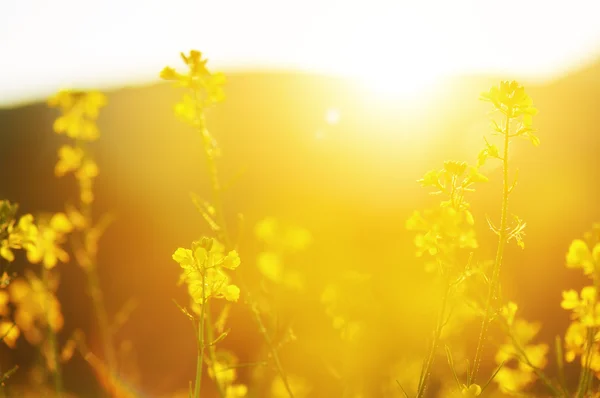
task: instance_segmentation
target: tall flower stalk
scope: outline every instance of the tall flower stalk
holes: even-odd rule
[[[99,240],[112,220],[110,216],[105,215],[94,224],[93,211],[94,194],[93,190],[94,180],[100,172],[91,150],[91,144],[99,138],[100,133],[96,122],[100,109],[106,105],[106,98],[102,93],[95,91],[86,92],[65,90],[48,99],[48,105],[59,109],[62,113],[55,121],[53,127],[57,134],[66,135],[71,143],[61,146],[58,152],[59,159],[55,167],[55,176],[60,177],[72,173],[77,180],[79,191],[79,198],[76,205],[67,206],[67,215],[77,233],[70,236],[76,260],[85,272],[87,278],[88,292],[91,298],[101,337],[105,360],[109,375],[114,375],[117,370],[117,363],[111,328],[98,275],[97,253]],[[108,380],[109,385],[115,384]]]
[[[224,100],[223,85],[226,79],[222,73],[211,73],[206,67],[207,60],[202,58],[200,51],[193,50],[187,55],[181,52],[181,57],[188,68],[187,73],[180,73],[170,67],[165,67],[159,75],[162,79],[174,82],[175,86],[188,88],[191,94],[185,94],[182,101],[175,106],[175,114],[196,129],[200,136],[211,183],[212,204],[201,203],[195,196],[194,201],[198,209],[213,231],[226,248],[232,248],[233,244],[228,229],[223,207],[222,190],[218,172],[217,162],[220,152],[217,142],[207,129],[204,112],[206,108]],[[210,299],[213,295],[209,287],[213,282],[204,265],[197,261],[190,269],[181,255],[185,249],[179,248],[173,257],[183,268],[188,267],[185,271],[189,289],[200,279],[196,292],[189,290],[192,296],[200,294],[201,300],[194,303],[201,306],[199,313],[200,317],[196,327],[198,342],[198,361],[194,391],[194,397],[199,397],[202,373],[204,351],[208,349],[209,370],[216,382],[218,393],[221,398],[229,398],[236,387],[238,395],[243,392],[238,386],[233,386],[219,380],[217,352],[214,342],[222,337],[215,337],[214,325],[211,320]],[[249,291],[246,296],[252,307],[252,312],[275,363],[276,368],[290,397],[294,397],[276,349],[252,300]],[[237,301],[239,297],[239,288],[226,279],[222,287],[230,290],[219,296],[231,301]],[[235,250],[231,250],[225,257],[234,256],[239,259]]]
[[[502,136],[502,151],[500,152],[497,146],[489,143],[486,139],[486,148],[479,153],[479,164],[483,165],[488,158],[496,158],[502,162],[503,176],[503,182],[500,226],[496,227],[488,218],[490,227],[498,236],[497,250],[492,270],[492,275],[489,285],[487,298],[484,309],[484,314],[471,374],[470,381],[475,384],[482,359],[485,341],[487,337],[489,328],[500,288],[500,274],[505,247],[511,239],[515,239],[518,245],[523,248],[524,244],[522,238],[525,223],[518,217],[514,215],[514,224],[509,226],[508,215],[509,197],[517,182],[516,176],[512,184],[509,178],[509,147],[511,138],[518,137],[528,138],[535,146],[539,145],[539,139],[535,135],[532,126],[532,117],[537,114],[537,109],[533,106],[533,102],[530,96],[526,94],[524,87],[515,82],[502,81],[498,87],[492,87],[489,91],[481,95],[481,100],[492,103],[494,110],[500,113],[504,117],[501,125],[492,119],[492,124],[495,134]]]

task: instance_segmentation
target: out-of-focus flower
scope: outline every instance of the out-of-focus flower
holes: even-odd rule
[[[56,289],[57,281],[49,281],[49,287],[33,273],[28,271],[23,278],[16,279],[10,284],[9,289],[10,297],[16,308],[14,315],[15,322],[26,338],[30,343],[36,345],[41,343],[45,334],[45,330],[48,326],[55,332],[61,331],[63,324],[63,317],[61,311],[61,307],[53,292]]]

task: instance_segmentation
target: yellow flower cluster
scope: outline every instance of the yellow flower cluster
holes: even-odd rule
[[[503,393],[517,393],[522,392],[525,388],[533,383],[537,378],[534,368],[541,369],[548,363],[546,358],[549,348],[547,344],[534,344],[532,342],[541,329],[541,324],[529,322],[523,319],[515,317],[517,306],[514,302],[510,302],[499,311],[508,327],[508,334],[507,341],[499,346],[495,359],[497,364],[504,364],[499,370],[494,379]],[[516,362],[515,366],[511,366],[511,362]]]
[[[0,256],[10,262],[14,261],[14,255],[13,250],[18,249],[32,250],[37,234],[37,229],[33,222],[33,216],[30,214],[23,215],[19,219],[17,223],[16,218],[16,214],[18,207],[16,204],[12,204],[8,201],[2,200],[0,203]]]
[[[284,265],[284,260],[286,256],[292,255],[306,249],[312,243],[312,237],[309,231],[303,228],[288,226],[282,226],[275,218],[267,217],[256,224],[254,232],[258,240],[265,245],[265,249],[258,254],[257,261],[257,266],[262,275],[273,283],[280,284],[290,289],[297,290],[301,290],[304,286],[304,278],[300,272]]]
[[[83,147],[83,143],[98,140],[99,132],[96,122],[100,108],[106,105],[106,98],[102,93],[94,91],[86,92],[63,90],[48,100],[48,106],[59,108],[61,114],[54,123],[54,131],[59,134],[64,134],[76,141],[74,145],[63,145],[58,151],[59,159],[55,167],[55,176],[60,177],[70,173],[74,174],[80,185],[81,202],[88,204],[93,202],[93,180],[99,173],[98,167],[95,161]]]
[[[573,289],[563,292],[561,306],[564,309],[572,311],[571,315],[572,321],[565,334],[564,342],[565,358],[566,362],[573,362],[579,355],[582,367],[590,369],[595,372],[597,377],[600,377],[600,336],[600,304],[598,297],[597,284],[583,287],[579,293]],[[574,269],[581,269],[585,275],[597,282],[600,269],[600,224],[595,224],[590,232],[586,233],[582,239],[575,239],[571,244],[566,255],[566,267]]]
[[[65,262],[69,261],[69,255],[60,245],[66,241],[66,235],[73,230],[73,225],[65,213],[56,213],[49,219],[43,218],[38,221],[37,229],[37,233],[34,240],[34,244],[27,250],[27,258],[32,263],[36,263],[43,262],[46,269],[51,269],[55,267],[58,261]]]
[[[465,199],[466,194],[473,191],[473,184],[488,181],[487,177],[480,173],[477,167],[469,166],[466,162],[446,161],[442,169],[428,171],[423,178],[418,181],[422,186],[432,188],[436,190],[433,194],[442,194],[448,199],[442,201],[439,206],[421,211],[415,211],[406,222],[406,228],[411,231],[416,231],[415,241],[417,258],[427,254],[437,258],[426,263],[426,270],[431,273],[440,267],[439,258],[446,267],[451,266],[456,256],[458,249],[474,249],[478,247],[474,227],[474,218],[469,209],[470,205]]]
[[[225,76],[221,73],[210,73],[206,66],[207,59],[202,59],[202,53],[195,50],[191,50],[188,56],[181,52],[181,57],[188,69],[186,73],[180,73],[171,67],[166,67],[161,71],[160,76],[162,79],[174,82],[175,86],[189,88],[192,92],[192,96],[185,94],[181,102],[175,105],[175,113],[185,121],[196,127],[203,127],[203,110],[211,105],[218,103],[224,100],[224,95],[223,86],[225,83]]]
[[[224,393],[224,398],[239,398],[246,397],[248,392],[247,386],[243,384],[236,384],[237,374],[236,365],[239,363],[237,359],[233,354],[228,351],[220,351],[216,354],[217,358],[213,366],[209,368],[209,374],[219,385]]]
[[[59,134],[64,134],[73,139],[85,141],[93,141],[99,138],[99,133],[96,122],[100,108],[106,105],[106,97],[101,93],[94,91],[89,92],[62,90],[48,100],[48,106],[60,109],[62,115],[55,120],[53,127],[54,131]]]
[[[58,261],[65,262],[69,261],[69,254],[60,247],[66,241],[66,235],[72,231],[73,227],[72,223],[64,213],[56,213],[49,218],[41,218],[36,225],[31,214],[22,215],[17,223],[15,218],[16,206],[6,201],[0,201],[0,211],[3,215],[0,222],[0,256],[10,262],[14,261],[14,249],[25,249],[28,260],[33,264],[42,262],[46,269],[51,269],[55,267]]]
[[[532,127],[533,122],[533,118],[539,111],[533,106],[533,102],[531,98],[525,91],[524,87],[515,81],[510,82],[506,81],[502,81],[498,86],[494,86],[487,92],[481,94],[480,99],[487,102],[491,102],[496,110],[502,113],[507,119],[520,120],[520,123],[514,124],[514,131],[508,131],[510,137],[522,136],[530,140],[536,147],[540,143],[539,138],[535,135],[535,131]],[[502,134],[507,132],[503,129],[507,126],[502,126],[493,121],[493,126],[496,132]]]
[[[515,81],[502,81],[498,86],[494,86],[487,92],[481,94],[480,100],[491,102],[497,110],[511,118],[523,116],[523,123],[529,127],[532,123],[532,116],[536,115],[538,111],[533,105],[532,99],[525,91],[524,87]]]
[[[187,284],[189,293],[194,303],[193,309],[198,312],[203,304],[211,298],[223,298],[229,301],[238,301],[240,294],[239,287],[230,283],[230,278],[224,269],[235,270],[240,264],[240,259],[235,249],[224,254],[224,245],[211,238],[203,238],[192,243],[191,249],[179,248],[175,251],[172,257],[183,269],[180,281]]]
[[[63,325],[63,318],[60,305],[53,292],[57,286],[57,280],[50,281],[47,285],[32,272],[27,271],[24,278],[20,278],[12,281],[7,290],[0,290],[0,315],[5,317],[9,314],[8,302],[12,302],[15,306],[14,317],[14,323],[4,320],[0,324],[0,333],[5,336],[3,340],[9,347],[14,347],[16,340],[22,332],[27,341],[34,345],[39,345],[44,339],[47,327],[51,328],[55,332],[61,330]]]

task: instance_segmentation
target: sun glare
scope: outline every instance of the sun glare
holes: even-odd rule
[[[396,99],[422,99],[428,96],[434,89],[439,79],[438,75],[422,73],[418,71],[412,71],[412,72],[381,74],[369,76],[358,77],[359,84],[366,90],[370,91],[375,95],[383,99],[387,98]]]

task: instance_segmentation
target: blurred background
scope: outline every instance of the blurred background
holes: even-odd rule
[[[557,333],[563,335],[570,315],[559,307],[562,290],[584,286],[580,273],[563,267],[568,245],[600,220],[600,142],[598,109],[600,98],[600,31],[594,1],[551,2],[489,1],[332,1],[113,1],[98,2],[5,0],[0,7],[0,197],[19,203],[22,212],[61,212],[66,201],[78,194],[71,179],[53,177],[57,149],[64,140],[51,131],[57,112],[47,107],[44,100],[60,88],[96,88],[108,94],[108,105],[100,111],[99,125],[102,136],[94,148],[100,171],[96,186],[96,212],[113,211],[118,219],[101,241],[99,270],[109,312],[114,315],[131,298],[138,304],[116,339],[131,343],[138,376],[135,382],[147,396],[166,396],[187,386],[195,371],[195,345],[192,327],[171,301],[185,302],[185,289],[176,287],[180,267],[170,258],[174,250],[209,232],[188,197],[191,191],[208,198],[211,190],[199,141],[189,127],[177,120],[172,110],[182,93],[158,81],[158,74],[165,65],[180,67],[179,52],[197,48],[209,58],[208,69],[227,73],[226,101],[208,112],[208,126],[222,148],[221,177],[231,183],[224,197],[228,221],[234,226],[238,212],[245,216],[240,269],[250,281],[258,280],[256,257],[261,249],[253,235],[254,224],[268,216],[311,231],[312,246],[292,261],[306,280],[306,293],[280,296],[284,321],[291,324],[299,340],[281,349],[286,368],[319,386],[308,396],[331,397],[339,395],[325,358],[336,358],[341,350],[319,297],[325,286],[348,269],[370,274],[374,304],[362,313],[368,326],[354,370],[365,377],[367,396],[396,396],[378,387],[386,380],[394,380],[394,365],[422,357],[435,310],[430,276],[414,255],[413,234],[404,227],[413,210],[434,206],[437,201],[415,182],[428,170],[441,167],[444,160],[463,160],[474,163],[488,131],[489,104],[478,102],[478,95],[503,79],[523,82],[540,114],[533,120],[542,144],[537,149],[525,140],[515,142],[511,163],[519,169],[519,183],[509,206],[527,222],[524,251],[510,244],[502,274],[504,294],[519,303],[523,317],[544,323],[539,339],[551,343]],[[65,318],[63,341],[77,328],[84,329],[92,349],[100,349],[82,272],[72,263],[60,266],[61,282],[58,293]],[[501,169],[488,168],[489,183],[480,185],[471,198],[480,243],[479,256],[492,258],[497,243],[484,218],[499,216]],[[247,363],[260,356],[262,342],[248,310],[243,304],[234,308],[231,333],[223,343]],[[96,377],[83,360],[77,356],[65,366],[65,387],[79,397],[103,396]],[[21,340],[15,350],[1,349],[3,367],[11,363],[32,364],[35,351]],[[492,347],[486,353],[487,368],[494,368]],[[26,370],[15,375],[15,383],[28,381]],[[252,378],[252,369],[240,370],[241,380]],[[476,325],[464,335],[476,337]]]

